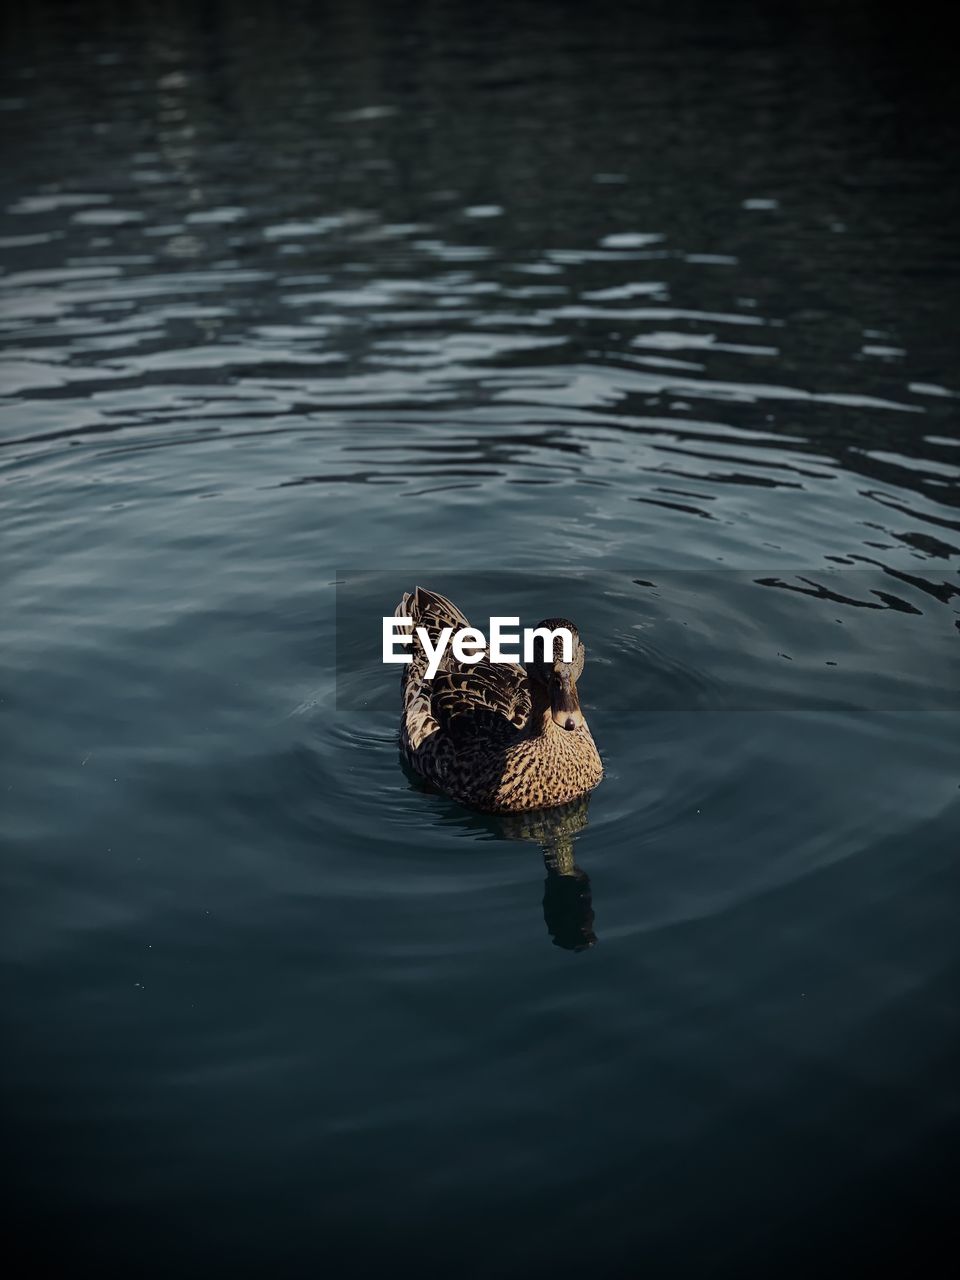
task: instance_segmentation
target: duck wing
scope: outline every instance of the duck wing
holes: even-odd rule
[[[448,644],[440,669],[431,681],[426,678],[427,661],[420,645],[413,645],[413,661],[404,667],[403,690],[404,724],[412,749],[416,750],[431,733],[441,730],[460,744],[481,739],[493,744],[511,741],[526,724],[530,713],[530,700],[525,670],[517,664],[492,663],[487,652],[475,663],[459,663]],[[447,598],[418,586],[413,593],[405,593],[394,616],[411,617],[415,626],[424,626],[434,646],[445,626],[456,631],[470,625],[463,613]]]

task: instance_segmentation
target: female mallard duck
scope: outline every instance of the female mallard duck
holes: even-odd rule
[[[449,648],[434,679],[426,679],[427,660],[422,647],[414,643],[411,662],[403,667],[400,744],[403,757],[412,769],[459,802],[488,812],[534,810],[564,804],[590,792],[603,778],[603,765],[579,704],[576,683],[584,668],[585,650],[575,625],[564,619],[549,619],[537,625],[551,629],[568,627],[574,640],[573,662],[562,663],[558,639],[551,658],[523,666],[492,662],[486,653],[476,663],[460,664]],[[460,610],[444,597],[417,587],[413,593],[405,593],[394,614],[426,629],[434,646],[444,626],[456,631],[470,625]]]

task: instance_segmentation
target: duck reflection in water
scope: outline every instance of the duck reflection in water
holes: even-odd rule
[[[542,904],[544,921],[553,944],[566,950],[580,952],[594,947],[598,940],[594,930],[594,914],[589,876],[574,862],[575,839],[587,824],[590,794],[563,805],[545,810],[495,814],[465,810],[451,802],[451,817],[457,825],[470,830],[483,830],[496,838],[536,844],[540,847],[546,871]],[[435,788],[404,764],[403,769],[412,789],[430,794],[442,796]]]
[[[547,875],[544,883],[543,914],[548,933],[556,946],[577,952],[592,948],[597,942],[589,876],[575,863],[574,846],[576,837],[586,825],[590,799],[588,795],[556,808],[534,812],[499,815],[496,825],[504,838],[536,843],[540,846]]]

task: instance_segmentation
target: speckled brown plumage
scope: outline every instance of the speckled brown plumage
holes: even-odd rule
[[[575,681],[583,665],[583,650],[575,626],[563,619],[550,619],[550,627],[569,626],[579,647],[579,664],[573,674],[565,667],[567,699],[576,728],[566,729],[554,718],[558,680],[549,661],[539,675],[516,664],[493,664],[486,655],[474,664],[460,664],[448,646],[436,677],[426,679],[426,659],[418,642],[412,645],[413,662],[403,667],[400,742],[402,753],[409,766],[441,790],[465,804],[488,812],[534,810],[565,804],[591,791],[601,780],[604,770],[595,744],[578,706]],[[470,625],[460,610],[444,597],[417,587],[413,593],[405,593],[394,614],[426,628],[434,644],[443,626],[457,630]]]

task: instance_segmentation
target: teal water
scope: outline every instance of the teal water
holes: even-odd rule
[[[0,466],[4,578],[1,677],[5,1208],[33,1259],[116,1274],[624,1276],[764,1276],[815,1267],[854,1275],[901,1252],[918,1268],[954,1212],[960,1111],[957,1052],[960,621],[960,397],[955,338],[958,199],[953,56],[934,28],[889,26],[871,4],[679,4],[642,6],[262,5],[39,6],[5,17],[0,105]],[[397,671],[378,665],[379,619],[416,580],[452,596],[481,625],[494,613],[573,616],[589,650],[580,693],[608,775],[585,810],[519,825],[483,818],[417,786],[397,760]]]

